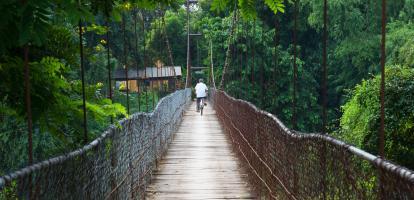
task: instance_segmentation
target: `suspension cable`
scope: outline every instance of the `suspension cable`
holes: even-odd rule
[[[109,15],[107,15],[105,21],[105,23],[107,28],[106,37],[107,59],[107,63],[108,81],[108,97],[113,103],[112,90],[112,82],[111,77],[112,79],[111,72],[110,55],[110,43],[109,45],[110,37],[110,20]],[[110,123],[113,124],[113,118],[111,115],[110,119]],[[107,9],[107,6],[104,7]]]
[[[136,77],[137,95],[138,107],[138,111],[139,113],[141,109],[140,96],[141,98],[140,92],[139,75],[139,53],[138,46],[139,40],[137,30],[137,23],[138,11],[139,10],[135,9],[134,14],[134,25],[135,43],[135,51],[136,69],[136,73],[137,79]]]
[[[278,35],[279,27],[279,22],[276,16],[275,15],[274,27],[275,31],[274,38],[274,44],[273,61],[274,70],[273,79],[275,85],[277,81],[278,59],[279,61],[278,51],[279,39]]]
[[[24,76],[25,96],[25,100],[27,116],[27,120],[28,140],[28,166],[32,165],[33,163],[33,129],[32,116],[31,97],[31,93],[30,86],[31,88],[30,79],[30,75],[29,54],[29,46],[26,44],[24,47]],[[29,200],[32,196],[32,178],[30,174],[29,179]]]
[[[126,32],[126,18],[125,13],[123,13],[122,18],[122,22],[123,40],[123,61],[125,74],[126,86],[126,96],[127,112],[128,116],[130,113],[129,96],[129,84],[128,71],[127,54],[127,49]]]
[[[235,58],[235,62],[234,66],[233,75],[234,85],[236,86],[238,85],[237,82],[239,80],[238,73],[239,69],[240,71],[240,62],[239,57],[240,59],[239,50],[239,41],[240,37],[239,32],[239,20],[237,20],[235,26],[235,38],[234,45],[235,51],[234,49]],[[236,92],[237,98],[240,98],[240,89],[239,87],[235,87],[238,89],[234,92]],[[238,15],[237,17],[239,17]]]
[[[212,40],[211,38],[209,42],[210,44],[210,63],[211,67],[210,74],[211,78],[210,76],[212,82],[213,88],[216,89],[215,79],[214,72],[213,54]]]
[[[233,85],[235,84],[235,69],[237,66],[237,57],[236,53],[237,43],[236,38],[238,37],[236,36],[237,32],[236,23],[235,26],[235,31],[234,36],[232,41],[230,58],[229,61],[229,66],[232,66],[232,68],[228,69],[229,77],[229,81],[230,85]],[[230,88],[229,92],[231,92],[231,95],[235,96],[237,94],[233,86],[233,87]]]
[[[381,116],[379,136],[379,153],[381,158],[385,159],[385,124],[385,80],[386,76],[385,72],[386,52],[386,22],[387,18],[386,14],[386,0],[382,0],[382,11],[381,34],[381,75],[380,98],[380,114]],[[381,195],[380,199],[385,199],[386,194],[385,193],[384,185],[385,181],[386,181],[382,171],[380,171],[379,181],[380,183],[380,195]]]
[[[244,48],[243,43],[244,37],[243,39],[244,34],[243,36],[244,27],[244,23],[243,22],[239,25],[241,26],[239,36],[239,41],[240,45],[239,52],[240,58],[239,65],[240,63],[239,70],[240,85],[239,92],[240,90],[239,95],[240,98],[243,97],[242,91],[243,92],[242,86],[243,82],[243,57],[243,52]]]
[[[157,19],[156,22],[156,36],[161,38],[157,38],[158,46],[159,58],[159,63],[161,71],[161,74],[159,74],[159,70],[157,65],[157,75],[158,93],[158,97],[159,99],[160,91],[162,92],[163,90],[162,85],[162,81],[160,80],[162,76],[162,68],[163,62],[162,55],[163,57],[162,41],[161,36],[162,38],[161,31],[161,27],[160,14],[158,9],[156,12]]]
[[[251,85],[252,83],[251,88],[252,86],[251,91],[253,91],[254,87],[254,81],[255,83],[254,77],[255,61],[255,47],[256,43],[255,45],[256,31],[256,19],[254,19],[253,24],[253,35],[251,40],[249,41],[251,41],[251,45],[252,51],[251,50],[252,56],[252,60],[251,75],[250,73],[251,77]]]
[[[294,130],[297,129],[297,125],[296,106],[296,102],[297,78],[297,19],[298,1],[300,0],[295,0],[294,7],[294,21],[293,40],[293,50],[294,54],[293,65],[293,85],[292,104],[292,127]]]
[[[143,42],[143,52],[144,76],[144,84],[145,90],[144,88],[145,93],[146,111],[147,112],[149,111],[148,96],[147,76],[147,61],[146,44],[146,31],[145,26],[146,18],[145,13],[141,13],[142,22],[142,26]]]
[[[249,65],[249,49],[251,49],[251,40],[249,36],[249,22],[247,21],[245,22],[244,31],[245,43],[246,47],[245,56],[245,61],[246,65],[244,73],[244,83],[245,81],[244,94],[245,92],[244,97],[248,98],[247,97],[247,93],[249,86],[249,79],[248,75]]]
[[[265,85],[264,68],[264,63],[263,54],[260,58],[260,87],[261,92],[260,103],[262,108],[264,109],[265,95]],[[263,40],[264,28],[263,23],[259,23],[260,31],[261,44],[262,42],[263,44]]]
[[[226,53],[225,60],[220,84],[219,89],[224,90],[225,78],[227,71],[227,70],[230,60],[231,53],[232,37],[234,37],[235,24],[237,20],[237,14],[238,10],[235,8],[237,8],[237,4],[235,3],[233,14],[232,21],[230,29],[229,37],[227,38],[228,42],[228,45]]]
[[[327,0],[324,0],[324,4],[323,8],[324,12],[323,15],[323,49],[322,68],[323,66],[322,75],[322,102],[323,106],[322,117],[322,134],[327,134],[327,103],[328,99],[327,94],[327,45],[328,39],[327,20],[328,4]],[[326,180],[326,147],[327,149],[325,142],[322,146],[321,157],[322,177],[321,181],[322,191],[322,199],[326,200]]]
[[[325,134],[327,133],[327,104],[328,100],[327,93],[327,42],[328,38],[327,23],[327,0],[324,0],[324,10],[323,19],[324,23],[323,32],[323,64],[322,62],[323,68],[323,75],[322,73],[323,81],[322,87],[323,109],[322,118],[323,122],[322,133]]]
[[[167,31],[166,27],[165,18],[165,13],[167,12],[164,12],[162,16],[162,25],[164,34],[165,42],[167,47],[168,55],[170,63],[171,68],[170,71],[172,71],[174,78],[173,77],[174,82],[173,89],[175,92],[176,88],[177,77],[176,75],[175,66],[174,62],[171,48]]]
[[[385,152],[384,148],[385,140],[385,91],[385,71],[386,53],[385,49],[386,37],[386,22],[387,18],[386,13],[386,0],[382,0],[382,20],[381,33],[382,31],[381,38],[381,82],[380,97],[380,101],[381,111],[380,109],[381,121],[379,137],[379,152],[381,157],[385,159]]]
[[[84,71],[85,71],[84,67],[84,63],[83,44],[83,29],[81,20],[79,20],[79,24],[78,25],[79,29],[80,51],[80,65],[81,79],[82,95],[82,99],[83,119],[84,139],[83,143],[84,143],[85,146],[88,142],[87,120],[86,102],[85,85],[85,78]]]
[[[152,80],[154,80],[154,70],[153,63],[149,66],[151,66],[151,76],[150,82],[149,80],[150,84],[150,88],[152,96],[152,110],[154,109],[155,105],[155,97],[154,88],[153,90],[154,85],[153,81],[151,81]],[[154,31],[154,27],[153,28],[151,23],[150,25],[150,38],[151,40],[154,35],[156,34],[153,32],[156,31],[156,27]],[[151,58],[152,62],[154,61],[153,58]],[[153,56],[155,55],[151,54],[149,55]],[[155,27],[156,25],[154,24]]]
[[[241,98],[242,94],[241,88],[242,80],[241,81],[242,73],[242,58],[243,60],[242,51],[243,47],[242,40],[242,24],[238,19],[236,27],[236,39],[235,43],[236,47],[236,53],[235,51],[236,57],[236,62],[237,64],[235,68],[235,72],[234,72],[237,85],[236,85],[237,90],[236,91],[237,98]]]
[[[298,1],[300,0],[295,0],[294,9],[294,28],[293,33],[294,53],[293,66],[294,70],[293,75],[293,87],[292,108],[292,129],[295,130],[297,129],[297,125],[296,106],[296,96],[297,84],[296,86],[297,78],[297,25],[298,5]],[[296,170],[293,170],[294,174],[293,175],[293,184],[294,188],[293,189],[293,193],[296,194],[298,189],[297,185],[298,183],[298,176]]]

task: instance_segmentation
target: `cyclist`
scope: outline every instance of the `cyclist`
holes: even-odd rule
[[[208,87],[203,83],[203,79],[199,79],[199,81],[195,87],[196,96],[197,98],[197,102],[196,111],[199,112],[200,110],[200,103],[201,99],[205,99],[207,95]]]

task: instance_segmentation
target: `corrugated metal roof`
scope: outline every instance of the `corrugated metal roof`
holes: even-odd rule
[[[174,75],[178,77],[183,75],[182,74],[181,68],[180,66],[176,66],[173,68],[169,66],[165,66],[161,68],[151,67],[147,67],[145,71],[145,69],[139,69],[138,74],[136,69],[128,69],[128,79],[130,80],[145,79],[164,79],[174,77]],[[112,79],[119,80],[126,80],[125,74],[125,70],[123,69],[117,69],[115,71]],[[175,75],[174,73],[175,70]]]

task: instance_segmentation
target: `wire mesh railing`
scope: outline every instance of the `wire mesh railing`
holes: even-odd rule
[[[121,120],[117,126],[112,126],[98,138],[82,148],[67,154],[50,159],[27,167],[14,173],[9,174],[0,178],[0,199],[128,199],[143,199],[145,188],[150,180],[152,171],[155,169],[157,161],[165,151],[175,131],[180,123],[184,109],[190,101],[191,89],[177,91],[161,99],[152,113],[137,113],[127,119]]]
[[[225,130],[232,142],[233,146],[251,174],[251,180],[262,197],[272,199],[405,199],[403,200],[414,199],[414,172],[373,155],[326,135],[316,134],[304,134],[293,131],[284,126],[282,122],[273,115],[257,108],[251,103],[233,98],[221,91],[212,91],[212,98],[218,115],[224,126]]]

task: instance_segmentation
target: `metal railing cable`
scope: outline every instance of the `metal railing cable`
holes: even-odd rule
[[[229,96],[224,91],[212,91],[212,98],[217,114],[242,161],[250,168],[250,180],[262,197],[267,197],[273,199],[408,199],[414,199],[414,172],[408,169],[385,160],[336,139],[328,135],[296,132],[287,128],[278,118],[267,112],[260,110],[252,104],[243,100],[239,100]],[[380,184],[379,178],[387,181]]]
[[[143,199],[146,185],[150,182],[151,175],[156,166],[157,161],[167,149],[168,144],[172,139],[172,135],[176,130],[181,122],[184,109],[190,101],[191,91],[187,89],[178,91],[161,99],[152,113],[136,113],[129,118],[121,120],[118,126],[112,126],[98,138],[82,148],[66,154],[32,165],[10,174],[0,177],[0,197],[16,196],[20,199],[27,199],[31,192],[31,199]],[[29,182],[33,183],[30,188]]]

